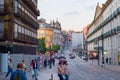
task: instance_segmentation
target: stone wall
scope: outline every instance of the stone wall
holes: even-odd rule
[[[37,55],[30,55],[18,54],[11,54],[11,56],[10,56],[13,61],[14,67],[13,66],[14,70],[16,70],[17,64],[21,62],[23,61],[21,60],[24,60],[27,68],[27,71],[30,71],[30,63],[32,59],[37,58]]]

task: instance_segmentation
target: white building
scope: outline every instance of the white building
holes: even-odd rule
[[[72,49],[77,49],[78,47],[82,49],[83,49],[83,33],[81,32],[72,32]]]
[[[119,23],[120,19],[120,0],[107,0],[103,6],[99,11],[97,8],[96,10],[95,17],[97,18],[94,18],[93,23],[92,21],[90,28],[89,26],[88,34],[88,38],[87,40],[89,44],[88,45],[88,49],[89,51],[93,50],[95,51],[99,49],[99,53],[100,63],[103,61],[101,61],[103,57],[103,59],[106,65],[107,64],[118,64],[118,63],[120,60],[120,21]],[[97,14],[99,15],[96,16],[96,14]],[[108,58],[108,63],[107,61]],[[98,12],[96,11],[98,10]],[[99,12],[99,14],[97,13]]]

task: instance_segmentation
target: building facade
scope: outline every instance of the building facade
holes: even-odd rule
[[[50,25],[51,24],[46,23],[46,21],[42,19],[41,19],[39,20],[38,21],[39,25],[38,34],[38,39],[41,38],[45,38],[45,43],[46,41],[45,45],[46,43],[46,48],[49,48],[52,44],[53,46],[53,30]]]
[[[90,27],[88,33],[89,31],[87,42],[88,40],[88,45],[89,49],[88,47],[89,50],[92,49],[96,50],[96,48],[99,53],[100,60],[100,64],[101,62],[107,64],[119,64],[120,62],[120,41],[119,43],[120,39],[120,22],[119,24],[120,18],[120,1],[118,0],[107,0],[101,9],[101,11],[98,17],[99,19],[99,21],[96,20],[96,19],[92,22],[92,26],[93,26],[95,27]],[[97,22],[97,25],[95,25],[95,22]],[[98,44],[96,45],[93,44]],[[95,47],[96,46],[98,47]]]
[[[37,5],[38,1],[36,0],[0,0],[0,53],[5,53],[9,51],[12,53],[19,53],[30,54],[34,54],[36,53],[37,41],[37,30],[39,27],[38,23],[37,22],[37,16],[39,16],[39,10],[37,9]]]
[[[81,49],[82,51],[83,47],[83,33],[81,32],[74,32],[73,30],[72,35],[72,41],[71,39],[72,45],[72,49],[79,49],[77,50]]]
[[[50,24],[54,31],[53,30],[54,34],[53,39],[54,43],[53,41],[54,44],[59,44],[60,46],[61,42],[61,25],[57,20],[56,22],[52,21],[51,20]]]
[[[83,33],[83,49],[82,54],[87,56],[88,55],[87,44],[87,36],[89,24],[88,25],[84,27],[82,31]]]

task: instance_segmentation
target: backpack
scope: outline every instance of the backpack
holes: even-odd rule
[[[22,80],[20,73],[16,73],[13,80]]]

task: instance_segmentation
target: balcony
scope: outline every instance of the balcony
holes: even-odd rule
[[[39,28],[39,24],[33,20],[33,19],[23,12],[22,11],[20,8],[16,11],[18,12],[15,12],[15,16],[16,16],[22,19],[22,21],[23,21],[29,24],[35,28],[38,29]]]
[[[3,14],[4,12],[4,5],[0,5],[0,14]]]
[[[33,44],[37,44],[37,39],[34,38],[24,34],[20,33],[16,33],[15,35],[14,33],[14,40],[18,42],[26,43]],[[17,35],[16,36],[16,34],[17,34]]]
[[[25,4],[29,6],[30,10],[31,8],[33,12],[38,16],[40,15],[40,13],[36,6],[35,5],[31,0],[23,0]]]

